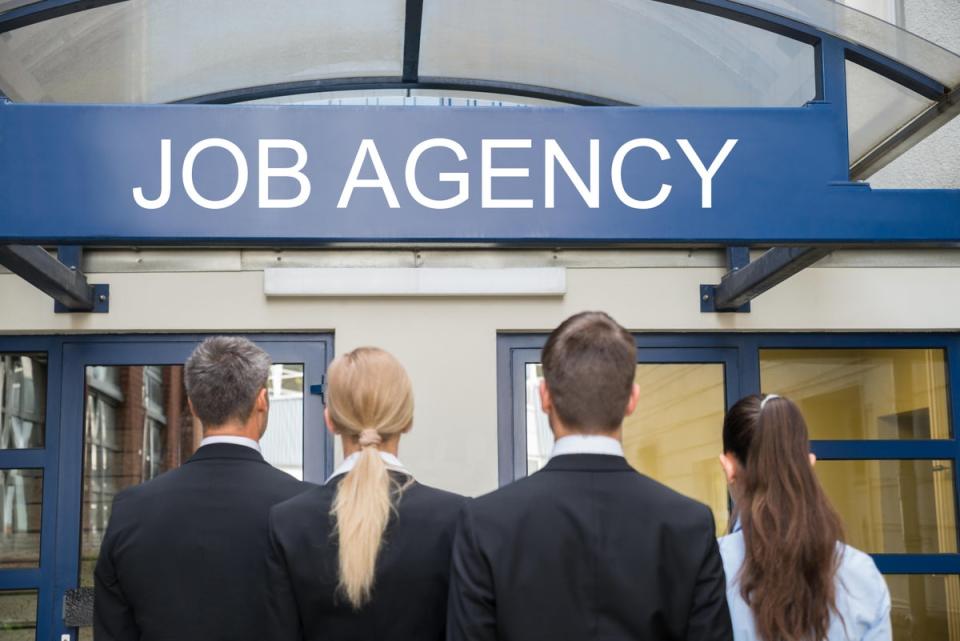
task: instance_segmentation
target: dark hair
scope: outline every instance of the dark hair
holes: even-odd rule
[[[740,400],[726,414],[723,427],[724,452],[734,455],[743,469],[735,515],[742,527],[745,545],[745,560],[738,577],[741,594],[752,609],[758,636],[768,641],[822,641],[826,637],[832,613],[837,613],[835,583],[843,532],[841,520],[826,496],[808,460],[809,450],[808,429],[799,409],[791,400],[777,396],[762,397],[753,395]]]
[[[557,415],[567,428],[585,431],[611,431],[617,429],[622,423],[634,380],[636,368],[636,347],[632,336],[604,312],[582,312],[567,319],[550,334],[543,351],[543,373]]]
[[[194,351],[185,364],[184,379],[186,390],[196,416],[206,429],[222,425],[232,420],[246,421],[252,412],[258,394],[266,385],[272,360],[263,350],[245,338],[220,336],[205,339]]]

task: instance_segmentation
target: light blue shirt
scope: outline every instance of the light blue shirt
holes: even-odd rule
[[[585,434],[575,434],[563,437],[555,442],[550,457],[551,459],[558,456],[577,454],[598,454],[624,457],[624,452],[621,442],[614,438],[601,435]]]
[[[891,601],[887,584],[870,556],[852,547],[843,545],[843,553],[835,580],[836,584],[836,606],[843,620],[833,614],[826,641],[891,641],[892,635],[890,616]],[[727,598],[733,625],[735,641],[762,641],[756,632],[752,612],[741,595],[738,574],[746,556],[742,531],[737,531],[718,540],[727,582]]]

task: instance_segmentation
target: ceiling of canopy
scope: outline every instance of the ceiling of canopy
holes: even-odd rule
[[[278,88],[273,95],[350,89],[369,92],[411,85],[405,74],[405,38],[409,32],[405,0],[266,0],[230,3],[226,12],[222,0],[125,0],[0,33],[0,91],[16,102],[162,103],[228,95],[236,102],[265,97],[264,87]],[[816,57],[813,45],[730,19],[656,0],[423,0],[415,84],[453,91],[487,91],[524,101],[523,95],[582,104],[628,104],[648,106],[793,107],[814,99],[816,92]],[[960,56],[883,21],[830,0],[741,0],[727,4],[765,10],[868,48],[925,75],[951,90],[960,87]],[[853,62],[847,64],[851,164],[868,155],[937,103]],[[23,0],[0,0],[0,16],[28,4]]]

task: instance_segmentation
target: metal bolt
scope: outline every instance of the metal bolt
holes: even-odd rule
[[[100,295],[99,296],[99,301],[101,302],[105,302],[107,298],[106,295],[102,294]]]
[[[708,301],[710,297],[709,294],[703,294],[702,299],[702,300],[707,301]]]

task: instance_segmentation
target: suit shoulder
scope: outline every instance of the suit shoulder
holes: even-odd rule
[[[645,475],[638,473],[636,477],[637,489],[646,502],[663,509],[663,513],[678,520],[685,520],[689,519],[700,520],[707,519],[712,522],[713,518],[711,509],[703,503],[678,492],[659,482]]]
[[[280,520],[297,515],[301,515],[307,511],[317,511],[328,512],[335,494],[334,488],[302,482],[301,481],[302,491],[278,503],[271,508],[271,512],[273,520]]]
[[[434,487],[417,482],[414,487],[428,499],[439,504],[461,507],[469,498],[456,493]]]
[[[265,466],[267,475],[272,485],[292,497],[300,494],[316,486],[311,483],[301,481],[289,474],[268,464]]]

